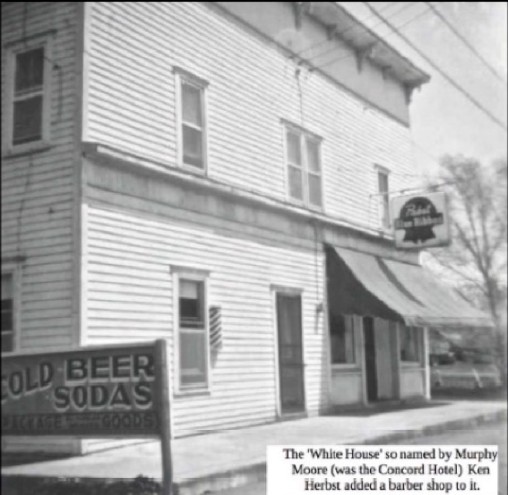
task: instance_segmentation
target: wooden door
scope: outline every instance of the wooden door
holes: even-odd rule
[[[279,367],[279,383],[281,410],[282,414],[305,412],[304,377],[303,350],[302,339],[302,326],[301,295],[277,293],[276,297]]]

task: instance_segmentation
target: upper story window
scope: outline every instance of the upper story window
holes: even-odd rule
[[[206,83],[200,79],[179,71],[177,73],[177,88],[179,115],[179,164],[195,171],[206,171],[207,163],[206,108],[205,95]]]
[[[295,127],[289,126],[285,129],[286,137],[286,157],[288,178],[287,182],[288,186],[288,194],[290,199],[315,208],[322,208],[322,182],[320,147],[320,139],[313,135]]]
[[[50,126],[50,111],[51,53],[51,45],[49,40],[39,40],[38,42],[32,41],[12,46],[8,51],[8,88],[7,92],[8,102],[6,109],[7,118],[6,127],[6,144],[9,151],[20,151],[29,150],[49,144]]]
[[[8,273],[2,273],[1,280],[1,352],[12,352],[15,348],[15,307],[14,300],[15,296],[14,285],[14,277],[12,272]]]
[[[379,213],[380,211],[380,222],[383,228],[388,229],[391,224],[389,206],[389,173],[387,170],[379,168],[377,171],[378,181],[379,204],[380,206]]]

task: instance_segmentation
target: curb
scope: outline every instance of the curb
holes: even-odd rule
[[[265,461],[197,478],[192,478],[180,480],[174,483],[174,495],[212,495],[214,491],[218,491],[264,481],[266,477],[266,462]],[[357,445],[372,445],[387,444],[402,440],[406,440],[435,435],[457,429],[463,429],[507,420],[507,409],[495,412],[484,414],[465,419],[454,420],[428,426],[418,430],[404,430],[393,432],[355,443]],[[32,495],[34,485],[42,482],[67,481],[80,481],[87,484],[92,484],[101,482],[110,483],[123,480],[118,478],[100,478],[78,477],[61,478],[40,476],[2,475],[2,492],[6,495]]]
[[[451,430],[463,429],[501,421],[506,421],[508,417],[508,412],[506,409],[500,411],[484,414],[465,419],[454,420],[428,426],[418,430],[402,430],[373,438],[361,443],[365,445],[372,444],[372,445],[383,444],[396,441],[414,439],[416,438],[430,436],[447,432]]]

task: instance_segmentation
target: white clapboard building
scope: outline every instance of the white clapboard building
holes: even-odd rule
[[[419,264],[418,251],[395,249],[388,204],[389,192],[415,187],[408,105],[413,91],[430,78],[335,2],[2,2],[2,353],[166,339],[169,350],[172,430],[175,437],[319,414],[334,408],[429,396],[426,327],[490,324],[482,315],[448,293]],[[3,449],[87,452],[110,445],[110,440],[3,438]]]

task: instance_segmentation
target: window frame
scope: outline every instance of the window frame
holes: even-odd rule
[[[386,168],[379,165],[376,165],[377,192],[379,199],[379,219],[380,227],[386,231],[390,230],[392,226],[392,217],[390,209],[390,170]],[[382,192],[380,185],[381,185],[380,178],[385,176],[386,180],[386,184],[387,188],[386,192]]]
[[[322,153],[321,148],[323,139],[314,133],[292,123],[282,120],[282,127],[284,154],[286,197],[291,203],[306,207],[318,211],[324,211],[324,206],[323,172]],[[289,172],[291,168],[297,168],[301,171],[302,197],[301,199],[291,196]],[[299,146],[301,161],[300,167],[290,162],[289,157],[288,136],[289,132],[299,137]],[[309,174],[319,178],[320,194],[320,205],[311,203],[310,198],[310,187]],[[311,141],[317,144],[319,173],[310,169],[308,155],[309,151],[308,142]]]
[[[48,148],[51,144],[51,111],[52,79],[53,35],[41,34],[22,42],[18,41],[8,45],[5,49],[6,65],[6,93],[5,124],[3,151],[4,155],[23,153]],[[44,51],[43,68],[43,83],[40,92],[29,95],[41,94],[42,98],[41,119],[41,139],[25,143],[14,144],[14,103],[23,99],[15,96],[15,84],[17,56],[42,47]]]
[[[174,310],[174,358],[175,368],[174,372],[175,380],[175,392],[179,395],[191,395],[197,393],[205,393],[210,391],[211,377],[211,355],[209,331],[209,272],[200,270],[176,267],[172,267],[173,276]],[[202,331],[205,347],[205,357],[206,361],[205,365],[206,377],[204,383],[188,385],[182,384],[181,380],[182,376],[180,362],[180,342],[182,333],[197,333]],[[180,284],[181,280],[203,282],[203,316],[204,328],[198,328],[180,327]]]
[[[422,338],[423,334],[423,328],[413,326],[409,327],[400,323],[398,326],[398,340],[399,344],[398,353],[399,360],[402,366],[411,367],[417,367],[422,366],[423,358],[422,354],[423,346]],[[403,332],[410,332],[410,335],[413,335],[415,339],[416,353],[416,359],[414,360],[402,359],[403,343]]]
[[[209,152],[208,147],[208,113],[207,94],[208,82],[200,77],[196,76],[181,68],[175,67],[173,71],[175,75],[176,114],[177,144],[177,162],[178,166],[190,172],[201,175],[206,175],[208,172]],[[192,124],[185,124],[183,120],[183,93],[182,86],[185,84],[199,90],[200,94],[200,103],[202,119],[202,126],[201,131],[202,135],[203,167],[199,167],[184,161],[184,153],[183,130],[184,124],[192,127]]]
[[[13,327],[12,331],[13,335],[13,347],[12,351],[5,351],[1,350],[1,355],[10,355],[19,351],[20,347],[20,307],[21,281],[20,270],[18,266],[14,264],[6,264],[1,266],[1,272],[2,276],[7,275],[12,275],[13,298],[12,309],[12,319]]]

